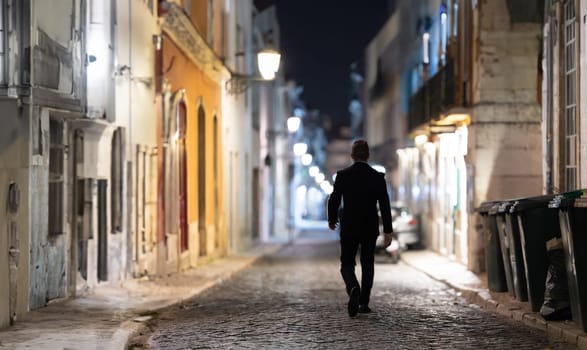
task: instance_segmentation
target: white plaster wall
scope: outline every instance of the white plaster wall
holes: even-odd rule
[[[72,1],[70,0],[53,0],[49,1],[43,0],[34,0],[31,7],[34,11],[33,23],[37,23],[38,27],[47,33],[55,40],[65,47],[69,47],[71,38],[71,20],[72,16],[67,14],[73,14]],[[46,16],[51,13],[62,14],[58,16]]]
[[[119,73],[113,75],[114,93],[114,100],[110,103],[114,105],[115,125],[125,127],[125,165],[122,178],[127,179],[129,170],[132,183],[123,182],[123,208],[131,211],[131,215],[123,215],[123,232],[119,238],[120,246],[126,246],[121,252],[128,268],[135,258],[133,251],[137,238],[135,202],[137,194],[136,188],[138,181],[136,171],[138,146],[145,147],[149,156],[156,145],[157,104],[155,98],[155,79],[154,72],[155,46],[152,36],[161,34],[157,24],[157,3],[152,14],[146,2],[141,0],[124,0],[116,2],[117,24],[116,52],[114,69]],[[144,233],[149,237],[156,237],[156,200],[151,201],[147,198],[148,206],[145,215],[151,215],[146,219],[151,222],[146,227],[152,231]],[[147,259],[136,269],[142,273],[146,270],[155,273],[157,255],[153,252],[145,255]],[[146,185],[152,191],[156,191],[157,169],[149,169],[148,163],[145,178]],[[134,188],[133,197],[129,198],[130,187]],[[130,67],[122,71],[123,66]],[[147,162],[151,161],[147,156]]]
[[[28,109],[26,105],[22,113],[18,111],[15,100],[0,99],[0,107],[4,121],[2,131],[3,136],[0,143],[0,212],[4,213],[0,230],[0,327],[9,326],[9,261],[8,257],[9,241],[9,221],[15,221],[17,228],[20,254],[18,259],[17,286],[17,321],[28,311],[29,242],[29,230],[30,226],[29,217],[29,178],[30,174],[28,168],[30,159],[29,154],[29,138]],[[14,215],[7,211],[7,200],[9,184],[15,182],[20,190],[20,204],[18,210]]]
[[[258,215],[252,212],[252,180],[253,164],[259,156],[259,148],[255,147],[256,141],[253,135],[252,124],[252,111],[251,88],[245,93],[237,95],[231,95],[223,88],[222,96],[221,142],[222,146],[224,190],[224,205],[223,216],[227,248],[233,252],[241,251],[250,247],[252,243],[252,215]],[[252,33],[252,2],[248,0],[227,0],[225,8],[227,19],[227,56],[226,65],[233,71],[239,71],[236,60],[237,46],[237,23],[239,24],[245,39],[245,52],[252,53],[251,41]],[[249,68],[251,62],[244,64]],[[250,61],[250,55],[246,58]]]
[[[111,30],[112,14],[110,6],[112,1],[90,1],[88,5],[87,46],[86,50],[88,54],[94,56],[96,60],[87,64],[87,113],[90,118],[106,118],[109,120],[114,120],[112,105],[110,98],[113,82],[113,52],[116,48],[114,43],[111,42]]]

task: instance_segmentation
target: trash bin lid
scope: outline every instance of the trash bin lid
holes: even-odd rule
[[[478,208],[474,209],[482,215],[487,215],[493,206],[500,202],[492,201],[487,201],[482,203],[481,204]]]
[[[510,213],[522,212],[522,211],[534,209],[539,208],[548,208],[549,203],[556,195],[541,195],[543,196],[528,197],[519,199],[514,202],[510,209]]]
[[[581,189],[583,190],[578,190],[566,192],[556,195],[553,199],[549,204],[549,208],[566,208],[573,205],[575,199],[582,197],[586,192],[587,190]]]
[[[496,207],[497,213],[501,214],[506,213],[510,211],[511,207],[515,202],[516,201],[503,201]]]
[[[574,200],[574,206],[577,207],[582,208],[586,208],[587,206],[587,198],[583,197],[582,197]]]
[[[557,195],[549,202],[548,207],[558,209],[563,208],[567,208],[573,205],[573,202],[576,200],[573,198],[566,198],[562,195]]]

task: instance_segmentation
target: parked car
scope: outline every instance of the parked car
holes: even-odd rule
[[[390,205],[391,209],[393,229],[394,229],[394,241],[398,242],[400,250],[405,250],[420,244],[420,231],[418,219],[411,212],[403,203],[395,202]],[[381,223],[380,226],[380,234],[376,242],[376,250],[382,250],[384,242],[383,235],[383,228]],[[394,249],[386,249],[390,251]]]

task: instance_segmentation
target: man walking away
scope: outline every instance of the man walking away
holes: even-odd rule
[[[383,224],[385,247],[391,245],[393,229],[389,199],[383,174],[373,169],[367,162],[369,155],[369,146],[365,140],[358,140],[353,143],[351,153],[353,164],[349,167],[339,171],[336,177],[333,191],[328,200],[328,221],[330,229],[335,230],[340,219],[341,273],[349,296],[348,307],[349,316],[354,317],[358,312],[363,313],[372,312],[368,306],[374,277],[374,254],[376,241],[379,231],[378,204]],[[359,246],[362,276],[360,285],[355,274],[355,259]],[[341,203],[341,198],[343,203],[341,219],[338,212]]]

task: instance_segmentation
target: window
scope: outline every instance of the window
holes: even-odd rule
[[[64,152],[65,148],[64,141],[64,137],[63,122],[58,120],[50,120],[50,143],[49,166],[49,213],[48,222],[50,235],[64,234],[64,212],[63,208],[64,202]]]
[[[197,146],[198,162],[198,216],[199,236],[200,256],[205,256],[207,252],[206,221],[206,140],[206,135],[205,131],[206,127],[206,116],[204,107],[200,104],[197,114],[198,140]]]
[[[214,7],[215,5],[215,1],[213,0],[208,0],[208,42],[213,48],[214,46],[214,21],[215,11]]]
[[[564,129],[565,133],[565,187],[566,191],[576,190],[577,186],[577,143],[578,139],[577,132],[577,120],[576,116],[577,100],[577,91],[576,87],[577,81],[576,56],[576,29],[575,0],[569,0],[564,3],[565,23],[564,27],[565,44],[564,55],[565,77],[565,97],[564,120],[565,125]]]
[[[112,233],[122,232],[123,202],[123,190],[122,192],[123,184],[123,133],[121,127],[115,130],[112,138],[111,155],[111,198],[110,196],[111,204],[111,229]]]
[[[7,83],[6,72],[6,27],[5,4],[5,0],[0,0],[0,84],[4,85]]]

